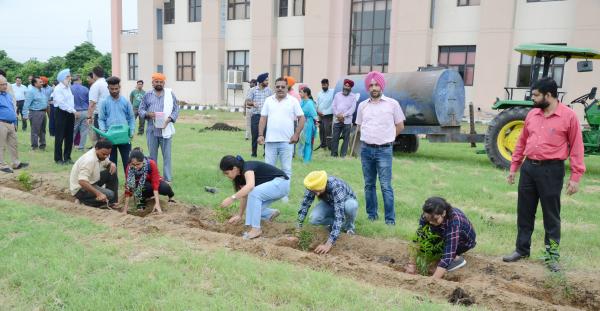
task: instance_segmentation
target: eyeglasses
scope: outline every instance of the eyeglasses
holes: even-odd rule
[[[284,89],[287,87],[285,86],[275,86],[276,89]]]

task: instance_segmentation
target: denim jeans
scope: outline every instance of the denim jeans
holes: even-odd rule
[[[309,222],[313,225],[332,225],[335,219],[334,208],[327,203],[323,201],[319,201],[309,216]],[[354,224],[357,213],[358,207],[358,203],[356,199],[349,198],[351,199],[346,200],[344,204],[344,222],[341,229],[342,231],[353,230],[355,229],[355,224]]]
[[[254,228],[261,228],[261,219],[269,219],[274,211],[274,210],[269,207],[274,202],[288,195],[290,190],[290,180],[279,177],[257,186],[248,194],[246,210],[246,219],[245,224],[253,227]]]
[[[294,144],[290,144],[289,142],[266,142],[265,145],[265,162],[271,165],[276,166],[277,161],[279,160],[281,164],[281,169],[291,180],[292,170],[292,160],[293,156]]]
[[[378,206],[376,190],[376,180],[378,175],[384,203],[385,219],[386,222],[395,222],[394,197],[394,193],[391,185],[392,169],[392,163],[393,153],[392,146],[379,148],[367,146],[364,142],[361,145],[361,159],[363,174],[365,182],[365,187],[364,187],[366,203],[366,212],[370,218],[378,218]]]
[[[78,132],[80,135],[80,141],[78,147],[77,147],[80,151],[85,149],[89,127],[87,118],[87,111],[79,111],[80,115],[79,118],[75,118],[74,134],[73,134],[75,137]]]
[[[173,179],[171,171],[171,148],[172,138],[166,139],[161,136],[155,136],[152,130],[146,131],[147,135],[147,143],[150,154],[150,158],[154,160],[158,164],[158,148],[160,147],[162,152],[163,160],[163,172],[164,180],[170,183]]]

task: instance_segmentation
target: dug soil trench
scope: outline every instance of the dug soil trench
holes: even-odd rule
[[[71,215],[81,216],[109,227],[128,230],[132,235],[163,234],[187,241],[190,247],[201,249],[215,249],[224,248],[249,253],[260,258],[282,261],[318,270],[324,270],[378,286],[402,289],[418,296],[426,296],[465,305],[473,304],[496,310],[600,310],[600,273],[567,272],[562,282],[549,283],[549,275],[539,263],[525,262],[506,264],[498,259],[477,254],[466,254],[468,265],[464,268],[448,274],[446,280],[434,281],[428,277],[407,274],[402,271],[408,257],[408,243],[398,239],[381,239],[342,235],[329,255],[316,255],[310,251],[327,238],[327,232],[320,228],[311,229],[315,238],[307,251],[301,251],[297,241],[289,240],[294,226],[290,223],[266,223],[263,227],[263,237],[250,241],[243,240],[240,236],[244,229],[242,225],[229,225],[218,222],[218,216],[213,210],[183,203],[174,203],[164,208],[165,213],[161,215],[152,214],[142,217],[131,215],[123,215],[119,212],[96,209],[74,203],[60,176],[35,174],[34,189],[28,192],[23,190],[20,183],[8,175],[0,176],[0,198],[52,208]]]

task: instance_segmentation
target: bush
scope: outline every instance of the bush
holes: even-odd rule
[[[429,267],[433,264],[440,260],[443,251],[444,243],[440,236],[432,232],[429,225],[426,225],[418,229],[413,239],[413,243],[410,248],[412,256],[414,256],[418,273],[422,275],[429,275]]]

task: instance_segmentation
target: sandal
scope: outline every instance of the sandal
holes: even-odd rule
[[[274,210],[268,220],[270,222],[274,222],[272,221],[280,215],[280,211],[278,210]]]
[[[262,232],[256,235],[251,236],[249,232],[244,232],[242,236],[244,240],[250,240],[260,237],[262,234]]]

